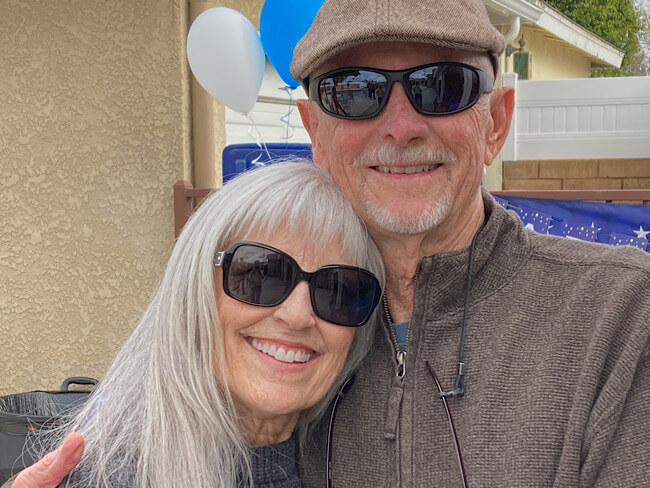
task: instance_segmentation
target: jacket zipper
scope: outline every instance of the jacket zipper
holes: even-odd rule
[[[407,331],[406,345],[403,352],[399,346],[393,325],[393,322],[388,307],[387,301],[384,294],[383,301],[384,310],[388,324],[389,333],[394,350],[396,364],[395,373],[400,382],[401,383],[405,374],[405,370],[406,350],[408,346],[408,341],[410,333],[410,325]]]
[[[409,340],[411,329],[411,325],[408,326],[404,351],[401,350],[394,330],[392,318],[389,311],[386,295],[384,293],[383,298],[383,305],[388,324],[389,333],[393,345],[396,364],[396,376],[402,383],[405,373],[406,352],[408,348]],[[417,282],[417,279],[420,269],[419,263],[414,276],[414,287]]]
[[[397,486],[401,486],[401,463],[400,428],[400,424],[402,401],[404,390],[403,386],[406,369],[406,355],[409,343],[411,328],[411,323],[407,330],[406,341],[404,351],[401,350],[398,343],[387,301],[385,294],[383,300],[384,311],[388,324],[388,330],[394,353],[395,365],[395,372],[389,394],[388,404],[384,437],[389,440],[395,441],[395,452],[397,461],[395,465],[394,478],[388,480],[389,484]],[[420,268],[419,264],[414,277],[414,282],[416,282]]]
[[[390,411],[394,409],[395,428],[391,436],[387,431],[384,437],[395,439],[397,436],[397,428],[399,420],[399,414],[403,389],[403,381],[405,374],[406,351],[408,346],[411,328],[411,323],[407,331],[406,342],[404,351],[401,351],[392,323],[392,318],[389,311],[386,298],[384,293],[383,300],[384,311],[388,322],[389,333],[394,351],[396,365],[395,372],[395,380],[391,389],[390,397],[392,401],[396,391],[398,392],[397,397],[394,402],[389,401],[388,425],[392,416]],[[335,398],[329,420],[327,440],[326,481],[326,487],[330,488],[332,479],[333,433],[334,421],[339,402],[344,395],[344,393],[354,381],[354,373],[343,384]],[[420,268],[419,263],[414,278],[416,284]],[[396,408],[391,409],[391,404],[394,404]]]

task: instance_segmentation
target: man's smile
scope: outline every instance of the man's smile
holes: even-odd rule
[[[442,163],[434,163],[436,164],[422,165],[401,166],[395,165],[389,165],[375,166],[371,168],[382,173],[391,174],[403,174],[426,173],[432,171],[442,166]]]

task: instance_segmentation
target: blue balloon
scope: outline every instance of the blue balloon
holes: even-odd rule
[[[291,76],[290,67],[294,49],[299,40],[303,37],[311,25],[324,0],[266,0],[261,11],[260,22],[260,34],[262,45],[266,55],[284,82],[292,88],[296,88],[300,83]]]

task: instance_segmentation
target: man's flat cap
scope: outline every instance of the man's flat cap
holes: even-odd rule
[[[414,42],[488,53],[491,57],[496,72],[499,57],[505,46],[503,35],[491,24],[485,7],[481,0],[326,0],[318,12],[309,30],[296,46],[291,66],[291,73],[296,80],[303,81],[328,58],[351,47],[370,42],[383,41]]]

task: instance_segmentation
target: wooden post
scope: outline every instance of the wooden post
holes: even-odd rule
[[[174,208],[174,227],[175,237],[177,238],[185,224],[191,215],[194,207],[194,199],[187,196],[188,190],[194,189],[192,185],[189,181],[183,180],[175,183],[173,188],[174,198],[173,204]]]
[[[517,88],[518,75],[515,73],[504,73],[503,78],[503,86],[507,86],[515,88],[515,107],[510,127],[510,130],[502,151],[502,156],[504,161],[517,161]]]
[[[217,184],[216,169],[215,124],[214,99],[198,82],[192,73],[191,76],[191,98],[192,120],[193,182],[198,187],[205,187],[214,188]],[[214,6],[211,2],[196,0],[189,0],[189,23],[193,22],[202,12]]]

